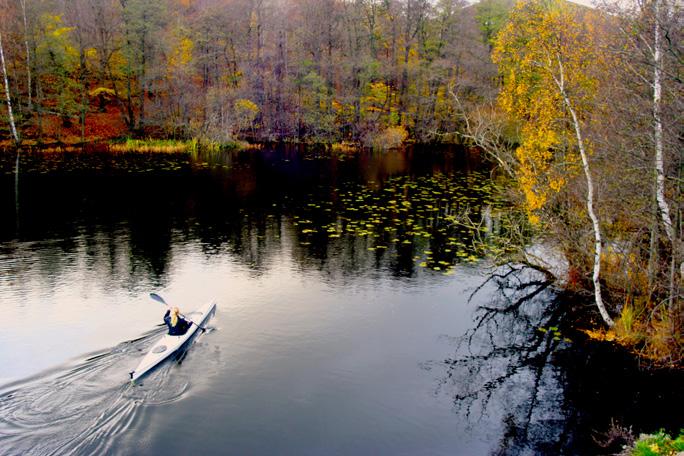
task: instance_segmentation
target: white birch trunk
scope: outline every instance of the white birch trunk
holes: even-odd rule
[[[663,225],[671,247],[670,282],[670,302],[674,303],[675,287],[675,278],[677,246],[675,233],[669,206],[665,196],[664,148],[663,144],[662,105],[661,101],[662,87],[662,56],[661,41],[663,32],[661,22],[662,0],[654,0],[654,41],[653,54],[654,66],[653,89],[653,110],[656,180],[656,197]]]
[[[654,47],[653,51],[654,63],[653,98],[654,137],[655,149],[656,185],[656,198],[667,237],[674,249],[674,230],[670,213],[669,205],[665,197],[665,181],[663,143],[663,129],[661,115],[662,71],[662,56],[661,41],[662,29],[660,19],[660,13],[662,0],[655,0],[654,11]]]
[[[602,251],[602,237],[598,218],[595,213],[593,208],[594,200],[594,187],[587,155],[584,146],[581,131],[575,111],[570,105],[569,101],[564,93],[565,103],[572,116],[584,171],[587,183],[587,210],[593,226],[595,241],[594,268],[592,278],[594,287],[596,304],[602,317],[607,325],[611,327],[614,326],[614,322],[608,313],[603,302],[602,297],[600,283],[600,263]]]
[[[16,143],[19,144],[19,139],[16,128],[13,114],[8,80],[6,66],[4,56],[4,52],[2,44],[2,36],[0,32],[0,63],[2,67],[3,76],[4,80],[4,85],[7,104],[9,120],[10,125],[12,134]]]
[[[602,236],[598,217],[594,211],[594,186],[587,154],[584,144],[579,120],[565,90],[564,83],[564,68],[562,62],[558,58],[558,63],[560,74],[560,80],[554,78],[566,107],[571,115],[582,162],[583,170],[586,178],[587,186],[587,196],[586,201],[588,213],[592,223],[594,234],[594,244],[595,245],[593,275],[592,279],[594,287],[595,302],[600,313],[604,321],[609,327],[613,327],[615,323],[609,315],[603,302],[600,283],[600,277],[602,246]]]

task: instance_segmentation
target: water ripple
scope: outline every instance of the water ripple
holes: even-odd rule
[[[172,403],[181,399],[190,388],[190,375],[172,367],[174,363],[166,363],[146,377],[140,385],[132,385],[126,382],[125,374],[135,365],[160,334],[161,330],[154,330],[140,338],[123,343],[110,350],[94,354],[82,361],[50,371],[29,379],[7,385],[0,392],[0,445],[3,454],[18,455],[105,454],[111,451],[116,438],[130,429],[142,407]]]

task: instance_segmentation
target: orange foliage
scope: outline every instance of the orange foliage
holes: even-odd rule
[[[88,112],[86,116],[85,133],[85,142],[108,140],[121,137],[127,134],[128,130],[118,107],[112,106],[107,106],[104,112]],[[59,142],[66,144],[75,144],[81,142],[81,128],[79,119],[72,119],[71,126],[65,127],[61,118],[55,115],[44,115],[42,122],[42,142],[48,143]],[[26,131],[26,137],[33,138],[38,138],[41,134],[36,124]]]
[[[118,109],[109,106],[104,113],[93,113],[86,117],[86,137],[93,139],[109,139],[124,136],[127,132],[126,126]]]

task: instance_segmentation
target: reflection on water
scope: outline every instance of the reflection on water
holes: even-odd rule
[[[621,451],[622,447],[601,448],[602,434],[609,434],[611,424],[644,429],[654,429],[665,426],[675,433],[682,425],[681,416],[666,411],[674,404],[682,404],[684,397],[681,387],[684,376],[681,372],[649,372],[640,370],[635,359],[615,346],[591,344],[575,331],[568,319],[572,302],[568,296],[551,289],[551,283],[543,273],[526,267],[507,265],[492,273],[487,281],[495,283],[498,291],[491,294],[492,302],[478,306],[474,315],[474,325],[462,336],[452,339],[456,355],[443,361],[426,363],[425,368],[444,372],[436,390],[437,395],[446,394],[453,402],[455,410],[471,423],[489,422],[494,415],[501,425],[492,454],[604,454]]]
[[[19,181],[14,174],[16,155],[0,155],[0,299],[5,326],[0,335],[0,431],[0,451],[20,454],[162,454],[166,452],[216,454],[291,454],[484,454],[573,453],[588,446],[583,435],[602,429],[612,415],[598,414],[580,385],[588,385],[605,395],[606,386],[591,382],[593,365],[578,370],[577,340],[561,324],[565,306],[541,275],[509,266],[479,288],[488,273],[472,241],[502,230],[496,216],[502,209],[496,186],[475,153],[419,150],[348,154],[309,149],[276,148],[259,151],[182,154],[113,154],[97,150],[59,154],[27,152],[21,156]],[[212,297],[218,301],[216,328],[198,339],[184,360],[165,364],[135,389],[126,384],[127,375],[158,336],[163,308],[148,299],[149,291],[158,291],[186,313]],[[640,423],[634,415],[610,403],[625,425]],[[166,436],[193,423],[182,440],[170,442]],[[115,346],[85,360],[81,354]]]
[[[202,156],[92,153],[45,154],[31,153],[22,158],[22,179],[18,220],[7,217],[0,224],[1,248],[7,259],[2,264],[14,278],[26,273],[21,267],[41,268],[46,279],[59,276],[58,267],[70,268],[74,261],[85,261],[89,270],[93,268],[117,280],[127,280],[134,288],[137,281],[152,278],[159,287],[164,285],[172,245],[198,239],[208,255],[226,250],[259,273],[287,236],[292,254],[304,267],[325,268],[329,261],[335,262],[331,269],[352,275],[367,267],[389,269],[393,276],[412,276],[419,267],[449,273],[456,264],[478,260],[472,249],[473,228],[457,223],[465,215],[480,221],[483,209],[498,204],[493,184],[485,173],[475,170],[476,160],[462,153],[431,154],[426,152],[417,160],[413,152],[369,153],[349,157],[325,152],[298,153],[288,148],[255,153],[215,153]],[[34,241],[51,243],[48,248],[35,248]],[[5,174],[10,175],[9,162],[4,163]],[[14,261],[31,255],[31,261]],[[3,197],[5,210],[11,201]]]
[[[135,425],[141,407],[155,407],[180,401],[189,388],[192,381],[190,373],[181,369],[174,369],[172,363],[164,363],[151,375],[146,378],[143,387],[127,384],[121,381],[121,364],[139,361],[163,331],[159,330],[146,333],[142,338],[123,343],[106,352],[92,354],[83,361],[59,368],[22,381],[7,385],[0,392],[0,435],[3,445],[2,454],[42,455],[51,454],[105,454],[117,451],[113,448],[114,438]],[[186,356],[184,351],[177,359]]]
[[[556,297],[549,289],[550,283],[541,273],[524,268],[507,266],[493,273],[490,280],[496,283],[499,290],[492,302],[477,308],[474,326],[456,341],[456,357],[443,361],[446,375],[440,383],[440,390],[449,393],[456,409],[468,420],[478,421],[488,414],[495,414],[502,422],[496,454],[564,454],[569,441],[567,433],[572,424],[566,420],[562,376],[563,372],[553,361],[557,353],[573,342],[562,334],[559,329],[563,308],[554,304]]]

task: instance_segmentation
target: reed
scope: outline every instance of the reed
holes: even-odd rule
[[[334,143],[330,146],[333,152],[349,153],[357,152],[361,148],[358,144],[347,142],[340,142],[338,143]]]
[[[116,152],[164,153],[181,153],[186,152],[195,153],[200,150],[212,152],[217,152],[223,150],[237,150],[260,149],[262,145],[256,144],[252,144],[241,141],[232,141],[223,143],[218,141],[195,138],[187,140],[145,139],[133,139],[129,138],[122,142],[114,143],[110,145],[110,150]]]
[[[117,152],[170,153],[186,152],[192,147],[192,141],[167,140],[151,139],[133,139],[129,138],[121,143],[115,143],[110,145],[110,150]]]

